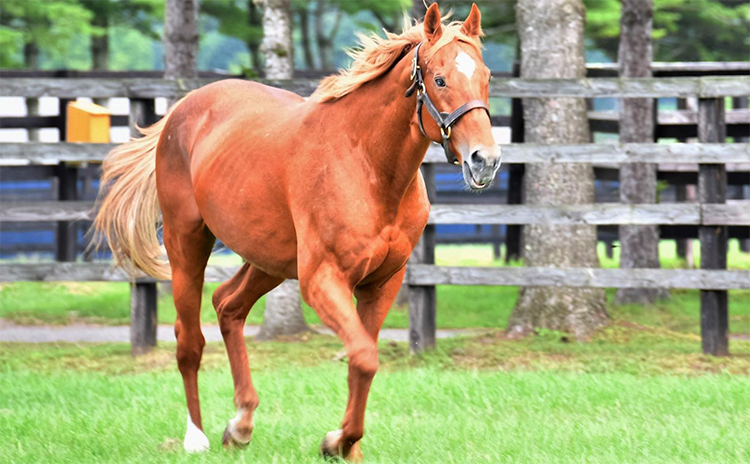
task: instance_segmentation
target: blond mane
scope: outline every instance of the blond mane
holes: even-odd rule
[[[342,97],[352,92],[364,84],[377,78],[388,72],[403,55],[406,50],[425,40],[423,23],[410,24],[409,20],[405,18],[404,32],[397,34],[386,32],[386,38],[381,37],[374,33],[370,34],[357,34],[360,41],[359,47],[348,50],[347,54],[353,58],[353,62],[350,68],[340,70],[338,74],[332,75],[323,79],[311,98],[320,102],[331,101]],[[438,41],[425,51],[424,58],[428,63],[437,51],[455,39],[469,44],[481,50],[481,43],[479,38],[471,37],[461,31],[462,22],[451,22],[443,25],[443,32]]]

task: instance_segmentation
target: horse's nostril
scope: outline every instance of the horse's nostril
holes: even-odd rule
[[[483,159],[480,154],[479,150],[477,150],[472,153],[470,158],[472,163],[479,164],[483,162]]]

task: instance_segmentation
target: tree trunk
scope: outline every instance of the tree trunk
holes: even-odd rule
[[[250,55],[252,69],[259,73],[262,67],[260,46],[261,48],[261,42],[255,38],[251,38],[247,40],[247,45]],[[255,25],[260,26],[262,23],[258,13],[258,7],[255,2],[255,0],[247,0],[248,12],[248,21],[250,25]]]
[[[269,79],[291,79],[293,75],[293,49],[290,4],[290,0],[265,0],[264,4],[263,23],[264,40],[261,48],[265,58],[265,77]]]
[[[197,60],[199,40],[198,29],[198,0],[167,0],[166,6],[165,29],[164,33],[165,39],[165,78],[169,79],[188,78],[197,78]]]
[[[581,0],[519,0],[517,6],[517,24],[521,45],[521,77],[526,78],[585,78],[584,37],[585,8]],[[509,322],[508,335],[515,337],[528,335],[538,328],[564,331],[580,339],[587,339],[593,331],[606,323],[605,292],[601,289],[582,289],[539,287],[527,287],[521,289],[518,301]],[[525,263],[529,266],[576,267],[600,267],[596,250],[596,228],[591,226],[526,225],[523,238]],[[588,143],[590,139],[585,100],[572,98],[526,98],[523,102],[526,142],[550,145]],[[556,164],[534,163],[526,166],[524,185],[526,204],[564,205],[594,203],[593,167],[586,164]]]
[[[265,58],[265,74],[268,79],[291,79],[293,75],[293,51],[290,4],[290,0],[265,0],[264,6],[263,23],[264,38],[262,48]],[[297,280],[287,280],[269,294],[266,300],[265,316],[258,339],[267,341],[280,335],[287,335],[309,330],[304,320],[301,308],[299,285]]]
[[[25,68],[30,70],[39,68],[39,50],[37,44],[33,42],[28,42],[24,44],[24,64]],[[25,100],[28,116],[35,116],[39,115],[39,100],[36,98],[26,98]],[[27,130],[28,142],[39,142],[39,129],[31,128]]]
[[[93,25],[103,29],[104,31],[102,35],[91,35],[90,49],[92,60],[92,70],[109,70],[109,40],[108,33],[109,19],[107,13],[109,9],[94,9]],[[103,106],[107,106],[108,102],[108,98],[93,98],[94,103]]]
[[[651,77],[652,44],[651,37],[653,13],[652,0],[623,0],[622,5],[620,40],[618,58],[621,77]],[[624,225],[619,227],[619,237],[621,249],[620,267],[624,269],[639,268],[659,268],[659,231],[657,225],[636,226]],[[624,143],[650,143],[654,141],[654,100],[644,98],[628,98],[622,100],[622,107],[620,115],[620,141]],[[624,203],[656,203],[656,165],[652,163],[633,163],[620,166],[620,200]],[[665,289],[618,289],[615,300],[619,304],[637,303],[647,304],[669,295]]]
[[[301,310],[301,302],[299,284],[297,280],[287,280],[267,295],[264,319],[257,338],[259,340],[270,340],[282,335],[291,335],[310,330],[305,322],[303,314]]]
[[[102,35],[91,35],[91,41],[90,48],[92,59],[92,70],[105,70],[109,69],[109,46],[108,27],[109,23],[106,9],[96,9],[92,24],[105,30]]]
[[[331,70],[334,68],[333,57],[333,44],[329,37],[325,31],[325,16],[327,5],[327,0],[318,0],[317,5],[315,19],[315,30],[316,40],[320,57],[320,61],[321,69],[326,70]]]
[[[301,43],[303,51],[305,64],[308,70],[316,69],[310,40],[309,13],[305,4],[299,11],[300,32],[301,36]]]

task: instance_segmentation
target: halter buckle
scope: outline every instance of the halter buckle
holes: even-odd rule
[[[451,126],[449,126],[446,128],[440,127],[441,134],[444,139],[449,139],[451,134]]]

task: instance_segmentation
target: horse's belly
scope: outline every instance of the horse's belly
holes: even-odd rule
[[[287,278],[297,278],[297,239],[291,217],[282,205],[277,205],[270,201],[235,193],[230,199],[208,194],[199,201],[199,208],[206,224],[216,238],[228,248],[259,269],[269,274]]]

